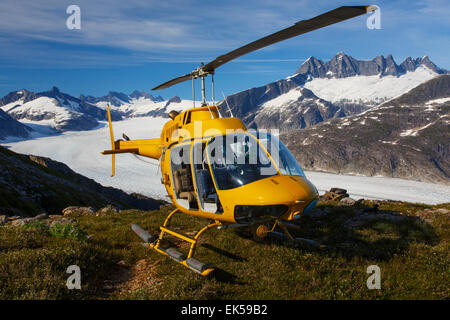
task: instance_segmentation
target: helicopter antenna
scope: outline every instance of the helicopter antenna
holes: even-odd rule
[[[195,78],[192,78],[192,84],[193,100],[193,108],[195,108],[195,87],[194,83],[195,79],[194,81]]]
[[[214,80],[214,73],[211,74],[212,88],[212,94],[213,104],[216,108],[217,111],[219,115],[219,118],[223,118],[220,112],[220,108],[218,107],[217,107],[215,99],[215,95]]]
[[[215,97],[214,82],[214,73],[211,74],[212,91],[212,95],[213,105],[216,106],[215,101]]]
[[[227,99],[224,94],[222,90],[222,94],[226,103],[227,106],[230,114],[231,114],[231,117],[234,117],[230,107],[227,101]]]

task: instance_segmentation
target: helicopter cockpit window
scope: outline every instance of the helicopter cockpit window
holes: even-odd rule
[[[198,209],[198,205],[194,189],[193,181],[191,172],[190,149],[190,144],[179,146],[172,148],[170,155],[171,157],[171,164],[173,183],[174,192],[176,197],[176,201],[182,206],[188,209]]]
[[[194,171],[195,179],[195,183],[199,200],[199,203],[203,211],[214,213],[223,213],[223,209],[214,186],[206,154],[206,143],[200,142],[194,145],[193,149]]]
[[[270,154],[272,159],[278,166],[281,174],[288,175],[292,175],[305,176],[304,172],[298,163],[295,158],[286,146],[275,136],[263,131],[259,131],[255,134],[259,141],[267,150]]]
[[[266,153],[252,136],[244,133],[237,133],[212,138],[209,142],[207,148],[210,163],[216,184],[219,190],[223,190],[232,189],[278,174],[278,173],[272,162]]]

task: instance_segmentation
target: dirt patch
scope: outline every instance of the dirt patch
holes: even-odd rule
[[[150,262],[145,259],[142,259],[137,261],[134,265],[129,266],[122,261],[115,267],[111,278],[104,281],[103,289],[108,295],[117,296],[127,295],[142,289],[149,291],[155,290],[160,285],[160,280],[156,278],[156,272],[155,268],[160,260],[154,262]]]

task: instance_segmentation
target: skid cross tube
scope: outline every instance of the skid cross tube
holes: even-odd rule
[[[200,237],[202,233],[211,228],[220,225],[220,222],[217,222],[217,221],[213,223],[206,226],[199,231],[197,233],[194,237],[194,240],[191,244],[190,250],[188,254],[188,258],[191,258],[193,255],[194,254],[198,238]]]
[[[193,238],[186,236],[168,228],[170,222],[172,218],[175,213],[179,212],[179,210],[175,209],[168,215],[163,224],[160,228],[161,231],[159,236],[155,243],[151,243],[149,246],[159,252],[172,258],[175,258],[160,247],[160,243],[163,238],[164,234],[167,233],[180,239],[191,243],[190,249],[187,257],[180,254],[183,258],[179,259],[175,259],[179,263],[204,276],[209,275],[214,269],[206,266],[206,265],[193,258],[194,253],[198,242],[199,237],[206,231],[211,228],[222,225],[219,221],[210,224],[204,227],[199,231],[196,234]]]

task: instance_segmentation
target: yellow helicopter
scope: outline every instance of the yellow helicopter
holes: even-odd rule
[[[255,41],[219,57],[207,64],[199,67],[190,73],[166,82],[154,88],[153,90],[163,89],[184,81],[192,80],[194,107],[183,112],[171,111],[169,115],[170,120],[164,125],[160,138],[139,140],[131,140],[124,134],[124,140],[114,141],[109,105],[108,118],[111,138],[112,150],[106,150],[101,154],[112,155],[112,177],[115,173],[115,154],[130,153],[159,160],[162,176],[161,182],[165,187],[169,197],[176,208],[168,215],[160,229],[159,237],[155,238],[136,224],[131,228],[152,248],[204,276],[209,275],[214,269],[199,261],[193,257],[199,237],[210,228],[246,227],[251,229],[256,237],[262,238],[269,234],[276,234],[294,240],[314,241],[306,239],[293,238],[287,228],[296,226],[287,222],[297,219],[317,205],[318,191],[306,177],[292,154],[276,136],[268,132],[248,130],[240,119],[233,117],[229,108],[230,116],[226,117],[215,103],[208,105],[206,101],[205,88],[205,77],[211,74],[212,84],[212,98],[214,102],[214,71],[220,66],[243,55],[275,43],[342,21],[376,10],[376,6],[343,6],[308,20],[299,21],[292,26]],[[175,231],[169,227],[170,219],[178,212],[207,219],[212,222],[190,237]],[[162,248],[161,241],[165,233],[191,243],[187,256],[173,248]],[[200,107],[195,107],[194,81],[197,77],[201,79],[202,103]],[[277,226],[283,233],[276,231]]]

